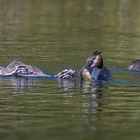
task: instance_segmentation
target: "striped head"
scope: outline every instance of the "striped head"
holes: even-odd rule
[[[88,78],[85,79],[89,79],[89,76],[90,72],[91,73],[93,68],[96,67],[100,69],[102,69],[103,65],[103,59],[101,55],[101,52],[95,51],[87,60],[85,64],[81,70],[80,71],[80,72],[83,78],[84,77],[88,77]],[[85,72],[85,68],[86,70],[86,75]],[[87,73],[88,71],[88,75]]]
[[[91,55],[93,56],[90,56],[87,60],[86,64],[90,67],[92,68],[93,67],[97,67],[101,69],[103,66],[103,59],[101,55],[101,52],[96,51]]]

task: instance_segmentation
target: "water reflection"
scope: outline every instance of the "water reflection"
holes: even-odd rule
[[[78,86],[77,81],[77,80],[61,79],[56,80],[58,81],[58,86],[63,88],[65,92],[66,91],[71,91],[77,87]]]
[[[12,86],[17,89],[23,89],[28,87],[32,87],[35,86],[35,81],[32,80],[27,78],[11,78],[11,80],[10,81]]]
[[[82,81],[81,84],[82,89],[84,93],[94,93],[101,92],[102,82],[103,81],[95,81],[97,80],[91,82],[89,81]]]
[[[8,78],[0,78],[0,85],[3,86],[3,85],[9,87],[11,90],[12,88],[12,93],[15,94],[27,94],[25,93],[25,89],[27,89],[32,88],[36,86],[40,83],[40,81],[32,79],[19,77],[12,77]]]
[[[83,81],[81,85],[81,87],[83,94],[82,92],[82,97],[84,101],[83,106],[85,110],[84,109],[85,115],[84,117],[88,120],[86,121],[90,121],[91,122],[93,116],[91,115],[94,113],[96,113],[97,109],[97,107],[99,107],[98,99],[101,98],[102,98],[102,92],[101,88],[102,86],[102,82],[100,81],[95,81],[91,82]]]
[[[57,79],[58,83],[58,86],[63,88],[65,92],[66,91],[70,91],[76,89],[74,88],[78,88],[80,87],[82,89],[83,93],[94,93],[101,92],[102,82],[103,81],[91,81],[93,82],[87,81],[81,81],[78,79],[71,80],[67,79]]]
[[[101,106],[98,103],[98,99],[102,98],[102,81],[92,81],[92,82],[76,80],[60,79],[58,79],[58,86],[62,88],[63,88],[64,91],[68,91],[67,95],[69,95],[71,91],[73,91],[79,88],[82,98],[83,103],[82,105],[84,109],[84,114],[87,114],[83,117],[89,120],[90,119],[92,119],[92,116],[91,114],[94,112],[95,113],[98,106]],[[87,117],[88,116],[86,115],[91,116],[91,118]],[[76,92],[76,94],[80,94],[78,93]]]

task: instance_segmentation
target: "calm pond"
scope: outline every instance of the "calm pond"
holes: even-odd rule
[[[79,81],[74,81],[50,79],[33,79],[11,78],[0,78],[0,139],[5,140],[76,140],[139,140],[140,136],[140,73],[127,72],[127,66],[132,60],[140,58],[140,0],[50,0],[0,0],[0,65],[4,66],[14,59],[20,60],[27,64],[30,64],[38,67],[44,71],[55,74],[65,68],[80,69],[89,55],[96,50],[101,50],[104,60],[105,65],[109,68],[112,73],[113,80],[108,82],[104,81],[90,85],[85,83],[81,85]]]

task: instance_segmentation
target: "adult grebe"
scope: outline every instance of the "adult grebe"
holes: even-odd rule
[[[67,79],[76,78],[80,76],[81,76],[82,79],[85,80],[91,81],[92,79],[97,80],[109,80],[113,79],[111,77],[110,71],[106,68],[108,67],[103,66],[103,59],[101,55],[101,52],[95,51],[87,60],[85,64],[79,72],[71,69],[66,69],[56,75],[55,76],[59,78]]]
[[[80,71],[81,77],[85,80],[93,80],[91,79],[98,80],[111,80],[112,78],[110,72],[107,67],[105,67],[103,63],[103,59],[101,55],[101,52],[96,51],[87,59],[86,63]]]

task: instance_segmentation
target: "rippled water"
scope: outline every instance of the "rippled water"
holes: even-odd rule
[[[56,140],[69,140],[73,139],[80,140],[109,140],[113,139],[116,140],[120,139],[127,140],[138,140],[140,136],[140,86],[140,74],[136,72],[131,72],[127,71],[127,65],[133,60],[139,58],[140,42],[140,12],[139,8],[140,4],[139,0],[88,0],[84,1],[78,0],[58,0],[0,0],[0,65],[6,65],[14,59],[22,60],[25,63],[37,66],[44,71],[54,74],[65,68],[69,68],[80,69],[89,55],[96,50],[101,50],[104,58],[105,65],[108,66],[112,74],[113,80],[108,82],[104,81],[89,83],[80,83],[80,81],[74,81],[51,79],[33,79],[11,78],[0,78],[0,138],[4,140],[16,140],[20,139],[33,140],[43,139]]]

